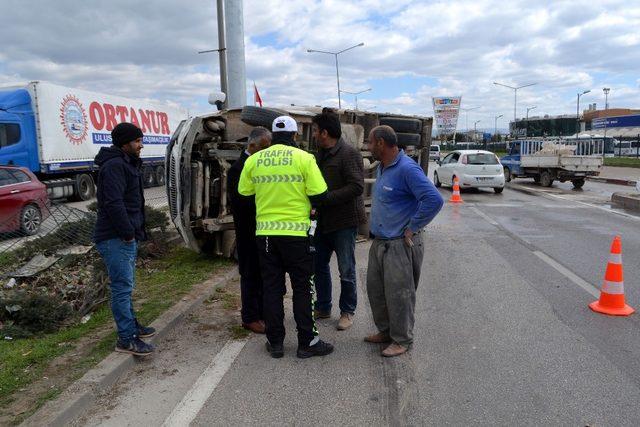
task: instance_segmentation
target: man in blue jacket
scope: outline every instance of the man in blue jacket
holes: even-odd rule
[[[410,158],[398,147],[396,134],[390,126],[378,126],[369,133],[368,147],[375,159],[381,161],[373,191],[370,230],[375,237],[370,249],[367,274],[367,289],[374,320],[378,333],[366,337],[365,341],[376,343],[390,343],[382,352],[382,356],[391,357],[405,353],[412,344],[416,295],[424,253],[422,231],[423,227],[433,220],[442,207],[444,202],[440,194],[415,161]]]
[[[97,193],[97,220],[94,233],[94,239],[96,246],[104,261],[110,278],[111,296],[111,308],[117,328],[118,336],[115,350],[140,356],[146,356],[153,352],[153,347],[140,339],[154,335],[156,329],[138,324],[133,308],[132,295],[135,284],[135,268],[138,241],[146,240],[142,168],[141,151],[143,147],[143,133],[138,127],[130,123],[119,123],[111,132],[113,146],[101,148],[95,159],[95,164],[99,166]]]

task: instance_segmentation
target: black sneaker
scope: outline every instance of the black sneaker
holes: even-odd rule
[[[137,337],[134,337],[126,343],[118,339],[116,344],[115,351],[120,352],[127,353],[138,356],[147,356],[151,354],[154,350],[153,346],[144,342]]]
[[[269,353],[270,353],[272,358],[282,358],[284,354],[284,350],[283,345],[282,343],[278,344],[271,344],[268,340],[266,343],[266,348]]]
[[[324,356],[330,354],[334,349],[333,345],[329,343],[320,340],[312,346],[299,346],[297,350],[297,358],[307,358],[315,356]]]
[[[157,333],[156,332],[155,328],[151,327],[147,327],[140,324],[136,318],[135,322],[137,327],[137,334],[139,338],[148,338],[153,336]]]

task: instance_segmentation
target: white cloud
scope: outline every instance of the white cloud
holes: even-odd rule
[[[583,101],[603,104],[601,87],[611,86],[610,106],[640,107],[637,71],[640,66],[639,4],[615,0],[591,1],[510,1],[486,0],[434,1],[414,0],[244,0],[247,71],[247,78],[256,82],[264,100],[271,105],[305,104],[322,105],[337,103],[334,59],[328,55],[306,53],[306,48],[335,51],[363,41],[365,45],[339,56],[342,89],[351,90],[374,89],[357,100],[360,108],[375,106],[378,111],[431,114],[431,95],[462,95],[465,106],[481,106],[468,117],[492,124],[494,115],[505,114],[503,127],[513,115],[513,92],[493,85],[493,80],[511,84],[539,83],[518,93],[518,113],[523,116],[526,106],[537,105],[537,114],[574,113],[576,91],[593,90]],[[198,55],[197,51],[217,47],[215,2],[209,0],[136,2],[120,1],[83,3],[81,8],[76,1],[3,0],[0,4],[0,39],[4,40],[0,60],[0,83],[37,79],[124,95],[177,102],[192,110],[207,109],[206,94],[218,86],[218,54]],[[429,80],[414,87],[395,87],[404,75]],[[345,106],[353,104],[353,96],[344,95]]]

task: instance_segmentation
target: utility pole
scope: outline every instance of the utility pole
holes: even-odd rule
[[[307,49],[307,53],[320,53],[334,55],[335,59],[336,73],[337,82],[338,102],[338,108],[341,109],[341,95],[339,73],[338,55],[354,48],[364,46],[363,42],[356,45],[347,48],[337,52],[321,51],[322,50]]]
[[[503,117],[503,115],[497,115],[499,116],[495,116],[494,127],[494,135],[498,136],[497,135],[497,121],[498,119]]]
[[[591,90],[587,90],[580,93],[578,93],[577,96],[577,106],[576,125],[576,140],[577,140],[579,132],[579,116],[580,118],[579,111],[580,97],[585,94],[589,93],[590,91]]]
[[[228,83],[229,93],[227,94],[228,104],[228,108],[241,108],[245,106],[247,101],[246,88],[245,54],[244,37],[243,6],[243,0],[225,0],[224,7],[226,41],[227,45],[228,77]]]
[[[217,15],[218,37],[218,49],[199,51],[198,54],[215,52],[219,52],[220,84],[221,92],[225,93],[225,99],[221,106],[225,110],[228,106],[228,101],[229,97],[228,91],[227,68],[225,34],[225,24],[223,0],[217,0]]]
[[[603,159],[605,156],[605,154],[607,142],[606,140],[607,134],[608,114],[604,113],[604,123],[605,125],[604,129],[603,150]],[[610,88],[606,87],[603,90],[605,97],[605,111],[609,110],[608,109],[608,95],[610,91]],[[640,140],[638,142],[640,145]]]

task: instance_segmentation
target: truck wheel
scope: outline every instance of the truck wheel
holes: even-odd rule
[[[155,177],[153,167],[149,166],[145,166],[143,170],[143,182],[144,188],[149,188],[154,186],[155,184]]]
[[[159,165],[161,166],[156,166],[155,171],[155,182],[157,186],[164,186],[165,184],[165,170],[164,166]]]
[[[574,189],[581,189],[583,186],[585,182],[585,179],[583,178],[579,179],[572,180],[573,185]]]
[[[28,236],[33,236],[39,232],[42,220],[42,215],[39,208],[33,204],[29,204],[22,209],[20,217],[20,231],[24,234]]]
[[[421,138],[421,134],[409,133],[396,133],[397,137],[397,143],[400,148],[405,148],[412,145],[416,147],[420,147]]]
[[[535,183],[539,184],[540,182],[540,176],[534,176],[533,178]]]
[[[512,178],[510,170],[508,167],[504,167],[504,172],[505,182],[510,182]]]
[[[547,171],[543,171],[540,175],[540,184],[544,187],[551,187],[553,183],[553,180],[550,173]]]
[[[394,129],[395,133],[412,133],[419,134],[422,130],[422,124],[421,120],[408,118],[387,117],[383,117],[379,119],[380,125],[387,125]]]
[[[81,201],[85,201],[93,199],[95,196],[95,186],[94,181],[91,175],[87,174],[80,174],[75,176],[75,198]]]
[[[288,115],[285,111],[269,108],[250,106],[246,106],[242,109],[240,117],[243,122],[253,126],[263,126],[270,130],[273,122],[276,118],[283,115]]]

